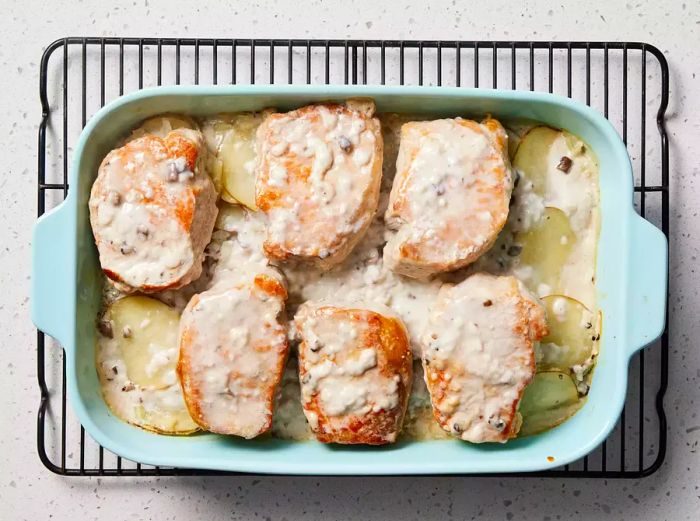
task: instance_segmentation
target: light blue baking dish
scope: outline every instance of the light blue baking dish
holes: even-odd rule
[[[86,431],[104,447],[128,459],[156,465],[259,473],[360,475],[490,473],[537,471],[566,464],[588,454],[609,435],[621,412],[626,393],[628,365],[631,354],[658,338],[665,325],[667,266],[667,241],[658,229],[636,214],[633,208],[633,174],[625,147],[609,122],[587,106],[562,97],[542,93],[455,88],[355,86],[182,86],[147,89],[122,97],[100,110],[87,124],[76,147],[69,180],[71,189],[65,202],[36,222],[33,235],[32,318],[38,328],[58,340],[65,348],[69,400]],[[257,110],[272,106],[287,110],[312,101],[342,99],[355,96],[374,97],[379,111],[479,116],[488,112],[498,118],[528,118],[566,129],[582,138],[596,154],[600,164],[601,226],[597,260],[597,297],[604,319],[600,355],[587,403],[573,418],[547,433],[498,445],[472,445],[457,441],[431,441],[404,443],[382,448],[329,446],[314,442],[290,442],[273,439],[248,441],[208,434],[186,437],[154,435],[127,424],[111,415],[102,398],[94,364],[94,320],[100,304],[101,275],[89,223],[87,201],[101,159],[123,135],[145,118],[162,112],[179,112],[202,115],[225,111]]]

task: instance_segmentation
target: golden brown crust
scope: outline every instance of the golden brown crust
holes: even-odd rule
[[[408,122],[401,127],[401,141],[397,162],[397,172],[391,192],[385,219],[390,228],[398,229],[399,233],[390,241],[385,249],[385,259],[393,271],[414,278],[425,278],[438,273],[455,270],[473,263],[486,251],[491,248],[507,220],[511,186],[510,165],[507,152],[507,135],[498,120],[488,118],[480,124],[474,121],[458,118],[451,120]],[[434,125],[447,123],[470,129],[476,135],[484,135],[490,144],[491,152],[477,167],[487,169],[473,183],[474,194],[470,205],[464,209],[463,219],[455,219],[454,208],[450,219],[442,219],[439,225],[432,223],[424,230],[425,224],[420,224],[424,235],[412,238],[409,233],[400,233],[404,224],[410,231],[426,216],[418,214],[412,206],[414,194],[410,193],[411,186],[431,173],[422,171],[415,172],[414,163],[421,148],[421,140],[436,131],[447,133],[448,129],[436,130]],[[454,188],[442,188],[444,195],[437,195],[422,212],[427,214],[438,213],[440,199],[448,200]],[[447,256],[448,247],[455,247],[457,254]],[[489,212],[489,221],[482,220],[479,214]],[[452,200],[453,205],[462,202]]]
[[[93,232],[104,274],[116,283],[119,289],[125,292],[139,291],[145,293],[150,293],[179,288],[197,278],[201,274],[204,248],[210,239],[217,213],[215,190],[204,169],[206,150],[202,142],[194,142],[201,137],[197,130],[179,129],[168,133],[164,138],[148,134],[130,141],[121,147],[110,151],[102,162],[90,195],[90,215]],[[131,204],[149,208],[149,219],[141,223],[148,228],[157,230],[174,221],[190,240],[194,256],[188,271],[183,271],[161,283],[140,282],[125,275],[122,268],[113,264],[114,257],[118,255],[122,243],[113,234],[107,235],[110,224],[104,224],[99,217],[100,207],[110,204],[109,200],[116,195],[118,200],[130,197],[137,201]],[[172,190],[167,190],[165,177],[157,174],[173,161],[181,158],[184,162],[184,168],[201,173],[192,182],[181,185],[183,189],[174,198]],[[120,175],[115,185],[109,184],[115,182],[115,171]],[[135,167],[136,157],[141,167]],[[149,247],[145,242],[142,247]]]
[[[425,378],[430,394],[435,419],[446,432],[471,442],[503,442],[516,436],[520,425],[517,409],[525,387],[530,383],[536,372],[534,344],[546,335],[548,331],[544,309],[515,277],[500,277],[476,273],[471,281],[467,278],[468,290],[454,286],[444,286],[435,311],[436,320],[432,321],[428,332],[423,341]],[[473,322],[474,326],[465,337],[460,336],[448,346],[441,345],[442,332],[456,318],[455,313],[462,315],[465,321]],[[473,352],[461,352],[476,341],[481,349]],[[488,360],[486,367],[478,365],[477,359]],[[446,347],[451,354],[447,356],[441,355]],[[503,375],[495,376],[499,368],[503,368]],[[488,410],[491,418],[484,417]],[[465,394],[461,389],[471,389]]]
[[[324,410],[318,392],[314,392],[308,401],[301,401],[308,418],[310,412],[317,421],[312,423],[312,430],[319,441],[327,443],[380,445],[393,442],[400,431],[408,402],[412,377],[412,357],[407,334],[404,326],[399,319],[363,309],[338,308],[333,306],[321,306],[304,316],[298,318],[297,330],[302,339],[299,349],[299,375],[303,386],[309,370],[314,366],[327,360],[340,364],[355,356],[361,351],[368,348],[375,349],[377,354],[377,369],[384,379],[397,381],[398,406],[388,409],[371,410],[365,414],[330,415]],[[303,323],[306,319],[318,321],[333,320],[339,323],[362,325],[362,333],[353,343],[341,352],[321,356],[320,360],[309,361],[310,347],[303,333]]]
[[[241,348],[249,353],[241,355],[240,348],[223,343],[219,346],[223,355],[218,354],[219,349],[202,336],[205,332],[202,324],[191,318],[192,312],[198,309],[202,299],[201,295],[194,295],[183,314],[180,330],[180,351],[177,369],[187,407],[192,419],[205,430],[219,434],[236,435],[250,439],[271,430],[274,399],[285,368],[288,352],[288,344],[285,327],[281,336],[276,324],[266,324],[260,310],[253,317],[255,324],[240,324],[233,315],[230,323],[216,325],[226,328],[236,326],[248,329],[246,345]],[[256,413],[262,416],[254,419],[240,418],[233,422],[215,417],[203,408],[203,404],[222,398],[206,393],[206,376],[202,371],[202,357],[211,357],[215,353],[217,366],[224,366],[227,382],[235,382],[235,387],[242,397],[237,399],[237,407],[245,407],[241,401],[252,395]],[[256,274],[250,287],[250,303],[254,299],[264,302],[268,298],[283,302],[287,295],[285,286],[273,277],[263,274]],[[257,353],[256,358],[259,362],[262,374],[251,375],[244,366],[239,366],[240,361],[250,356],[253,352]],[[202,294],[209,298],[216,298],[226,292],[218,288],[215,293]],[[279,313],[284,314],[284,306]],[[214,311],[206,310],[208,314]]]
[[[311,225],[315,226],[313,232],[296,237],[277,240],[268,236],[263,245],[264,252],[269,258],[277,260],[311,262],[322,269],[329,269],[340,262],[347,256],[364,234],[369,226],[378,203],[382,171],[383,143],[379,120],[373,117],[373,102],[364,100],[349,104],[325,103],[309,105],[287,113],[272,113],[257,130],[257,145],[258,153],[256,191],[256,205],[261,211],[268,213],[276,209],[288,209],[290,197],[299,207],[295,215],[301,228],[306,229]],[[271,156],[266,151],[281,143],[280,138],[273,129],[275,122],[289,119],[306,121],[310,127],[322,127],[321,107],[332,115],[361,119],[374,138],[373,152],[371,158],[369,182],[362,194],[360,202],[347,223],[351,229],[343,230],[340,222],[322,214],[322,208],[311,194],[312,188],[310,178],[315,157],[296,153],[288,147],[277,161],[282,164],[286,172],[286,184],[282,186],[270,180]],[[347,200],[348,204],[352,207],[353,201]]]

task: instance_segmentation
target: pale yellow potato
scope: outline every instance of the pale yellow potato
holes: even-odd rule
[[[582,365],[592,356],[596,334],[596,321],[593,313],[586,308],[582,303],[572,298],[561,295],[550,295],[542,299],[548,318],[549,334],[541,340],[540,351],[542,356],[538,363],[538,370],[557,370],[567,371],[575,365]]]
[[[179,314],[173,309],[154,299],[138,296],[118,300],[110,307],[108,314],[117,332],[117,338],[121,335],[121,352],[127,367],[127,372],[131,381],[136,384],[154,389],[167,387],[164,377],[165,372],[175,366],[162,365],[151,371],[146,370],[153,357],[176,344],[179,321]],[[127,327],[131,334],[128,338],[123,335]]]
[[[597,161],[595,156],[582,140],[566,131],[544,126],[539,126],[530,129],[522,138],[512,162],[514,169],[520,173],[522,183],[531,183],[531,190],[533,194],[542,198],[544,206],[559,208],[569,216],[574,230],[579,231],[588,226],[591,216],[591,209],[597,204],[598,198],[597,189],[591,189],[591,181],[597,174]]]
[[[521,142],[524,137],[535,126],[530,120],[509,120],[505,130],[508,136],[508,152],[509,158],[513,161]]]
[[[221,198],[230,203],[240,203],[253,210],[257,209],[255,202],[255,173],[254,169],[255,157],[254,143],[256,130],[264,118],[265,113],[241,113],[220,115],[205,121],[202,129],[209,149],[215,157],[211,161],[210,169],[220,176],[220,190]]]
[[[521,172],[524,177],[533,183],[533,191],[539,195],[543,195],[546,190],[546,177],[550,162],[549,153],[551,146],[560,135],[560,131],[544,126],[540,126],[529,129],[521,138],[513,159],[513,167]]]
[[[188,413],[175,369],[178,357],[178,331],[180,318],[178,312],[158,300],[142,296],[130,296],[115,301],[106,311],[99,324],[96,359],[98,374],[106,403],[114,415],[125,421],[145,429],[165,434],[189,434],[199,429]]]
[[[222,199],[226,201],[226,202],[238,204],[238,203],[230,194],[226,193],[223,187],[223,164],[220,158],[210,151],[207,157],[206,167],[209,174],[215,187],[216,191]]]
[[[518,436],[520,437],[537,434],[557,426],[573,415],[583,404],[584,400],[579,398],[576,385],[568,375],[560,372],[542,372],[537,374],[525,390],[518,411],[522,416],[523,421]]]
[[[521,246],[520,263],[526,265],[532,266],[533,270],[532,276],[526,281],[526,285],[541,296],[557,293],[562,269],[567,262],[576,239],[576,235],[572,230],[567,216],[557,208],[547,207],[540,221],[527,231],[519,232],[515,235],[515,243]],[[543,291],[541,285],[546,285]]]
[[[161,114],[163,115],[154,116],[143,121],[141,125],[132,131],[128,139],[129,141],[149,134],[164,138],[166,137],[168,133],[179,128],[198,129],[198,125],[193,119],[188,116],[180,114]]]

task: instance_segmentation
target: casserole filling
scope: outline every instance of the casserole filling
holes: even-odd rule
[[[528,291],[539,298],[546,311],[549,332],[535,347],[536,375],[526,388],[518,409],[521,436],[535,434],[559,425],[577,411],[585,401],[597,355],[601,322],[595,299],[595,262],[599,224],[598,167],[594,156],[583,141],[567,132],[527,122],[502,122],[508,134],[508,149],[514,177],[508,217],[493,246],[469,266],[428,279],[409,278],[392,271],[383,260],[384,246],[396,232],[387,228],[384,219],[395,174],[402,124],[429,119],[425,115],[378,114],[384,143],[383,168],[378,208],[364,236],[344,260],[329,270],[307,264],[277,263],[286,279],[288,289],[287,314],[290,320],[304,302],[338,300],[369,303],[389,308],[405,323],[414,360],[413,383],[400,439],[417,440],[445,438],[449,436],[435,420],[420,360],[422,354],[419,339],[428,326],[429,317],[443,283],[457,284],[476,272],[517,277]],[[184,287],[151,295],[180,313],[193,295],[226,277],[235,277],[245,266],[263,270],[270,262],[263,253],[268,218],[257,208],[254,196],[255,133],[266,114],[223,114],[199,122],[209,153],[207,167],[220,196],[219,213],[200,279]],[[304,440],[315,438],[302,410],[296,349],[294,343],[280,384],[272,422],[272,435],[283,439]],[[105,309],[124,295],[107,279],[105,285]],[[114,340],[100,334],[98,338],[98,354],[109,351],[115,357]],[[140,424],[116,410],[113,398],[107,403],[122,419]],[[429,204],[412,210],[428,214],[433,210]],[[170,433],[178,429],[155,429]],[[110,317],[102,314],[101,324]]]

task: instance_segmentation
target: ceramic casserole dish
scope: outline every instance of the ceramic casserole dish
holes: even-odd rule
[[[65,348],[67,387],[70,402],[85,430],[101,445],[119,455],[138,462],[165,466],[259,473],[353,475],[496,473],[536,471],[568,464],[592,451],[612,430],[622,410],[626,392],[629,359],[633,353],[656,339],[663,331],[665,320],[667,268],[667,241],[661,232],[633,210],[633,174],[626,148],[608,121],[589,107],[566,98],[544,93],[456,88],[361,86],[251,86],[184,86],[147,89],[120,98],[101,109],[87,124],[75,149],[67,200],[37,221],[33,235],[32,318],[38,328],[54,338]],[[456,440],[412,441],[384,447],[330,446],[315,442],[295,442],[271,438],[251,441],[208,434],[181,437],[152,434],[113,417],[103,400],[95,367],[95,318],[100,307],[102,276],[89,222],[88,197],[101,160],[127,132],[148,117],[169,111],[199,116],[221,112],[254,111],[269,107],[288,110],[314,101],[339,100],[360,96],[374,98],[378,111],[477,117],[488,113],[499,119],[527,118],[570,131],[588,144],[599,161],[601,226],[597,254],[597,302],[603,317],[600,353],[587,401],[580,411],[562,425],[537,436],[512,440],[505,444],[473,445]]]

